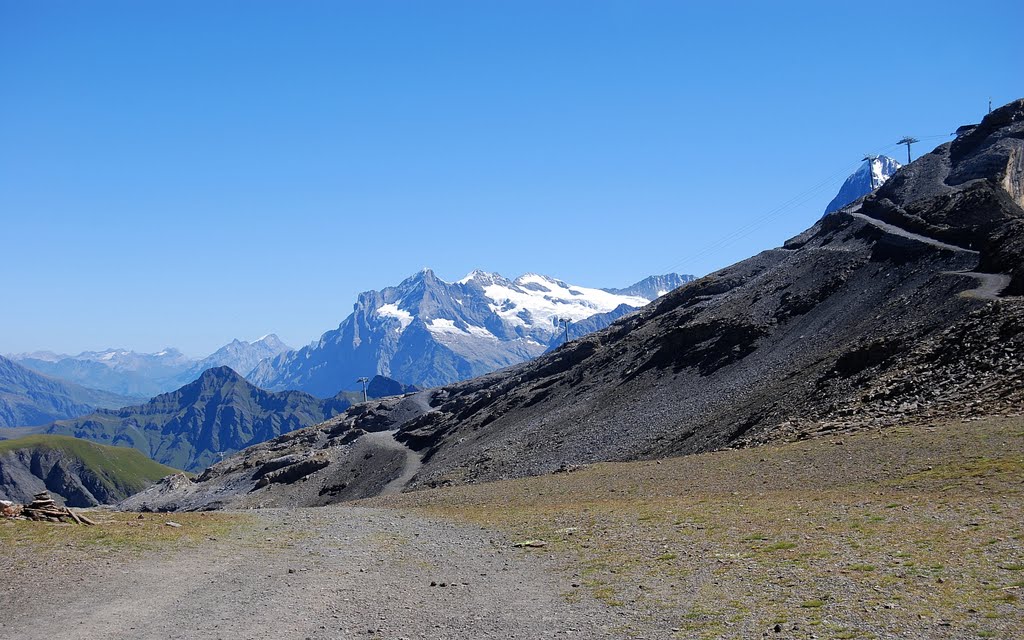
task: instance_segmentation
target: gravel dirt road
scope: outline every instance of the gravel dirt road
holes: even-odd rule
[[[50,567],[32,565],[54,562],[22,553],[5,554],[7,584],[0,591],[1,637],[29,639],[160,638],[511,638],[616,637],[617,616],[607,607],[587,597],[571,604],[572,579],[539,550],[511,548],[511,540],[477,526],[442,522],[386,510],[352,507],[333,508],[254,511],[242,529],[187,549],[142,553],[106,552],[92,558],[86,550]]]

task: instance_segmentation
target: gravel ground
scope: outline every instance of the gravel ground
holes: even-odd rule
[[[889,428],[777,445],[634,463],[596,464],[567,473],[374,498],[364,504],[412,509],[417,513],[463,520],[506,531],[515,539],[543,539],[549,543],[542,551],[558,559],[581,586],[582,597],[594,598],[621,612],[623,637],[651,638],[651,627],[668,631],[672,638],[813,640],[863,638],[921,639],[1024,638],[1024,530],[1024,419],[1020,415]]]
[[[144,514],[97,512],[105,522],[94,528],[0,521],[0,621],[0,638],[50,638],[708,638],[812,640],[862,638],[1024,638],[1021,598],[1024,586],[1024,416],[1014,415],[896,427],[776,445],[643,462],[593,465],[539,477],[385,496],[355,505],[204,513]],[[513,541],[546,540],[543,548],[513,549]],[[164,526],[169,518],[181,523],[181,529]]]
[[[386,510],[345,507],[315,509],[253,511],[243,527],[192,548],[138,554],[102,547],[89,551],[43,553],[30,547],[17,547],[0,560],[6,583],[0,590],[1,638],[389,638],[616,638],[617,617],[611,609],[589,598],[570,603],[573,586],[549,559],[528,549],[514,549],[504,537],[476,526],[443,522]]]

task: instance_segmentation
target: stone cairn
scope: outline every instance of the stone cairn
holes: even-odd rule
[[[81,525],[95,525],[94,521],[83,515],[76,513],[69,508],[58,506],[47,491],[45,491],[34,495],[33,501],[27,505],[20,505],[0,500],[0,515],[7,517],[37,521],[61,523],[67,521]]]

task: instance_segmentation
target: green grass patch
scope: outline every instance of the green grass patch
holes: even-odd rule
[[[211,538],[224,537],[251,521],[247,515],[212,512],[161,514],[146,514],[139,520],[139,514],[117,512],[85,511],[89,518],[97,522],[97,526],[65,526],[49,523],[26,521],[8,521],[0,526],[0,548],[9,549],[23,548],[34,554],[68,553],[77,554],[84,548],[90,553],[104,549],[122,552],[159,550],[179,546],[193,546]],[[167,521],[178,523],[181,527],[166,526]]]
[[[787,550],[795,548],[797,545],[796,543],[785,541],[780,541],[766,546],[764,549],[770,551]]]
[[[976,479],[995,478],[1003,480],[1010,480],[1024,478],[1024,459],[1013,457],[1001,457],[999,458],[981,458],[959,461],[908,475],[896,481],[895,484],[940,481],[947,483],[952,480],[961,481]],[[947,484],[942,488],[951,488],[955,486]]]
[[[876,566],[871,564],[853,564],[855,565],[850,565],[849,569],[853,571],[862,572],[872,572],[876,570]]]

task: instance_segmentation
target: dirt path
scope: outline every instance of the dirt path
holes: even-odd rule
[[[852,210],[848,212],[852,217],[866,222],[876,227],[889,234],[928,245],[938,249],[961,253],[972,254],[976,256],[980,255],[978,251],[961,247],[943,242],[929,237],[913,233],[902,228],[879,220],[858,212],[858,210]]]
[[[943,272],[949,275],[961,275],[976,278],[979,282],[978,288],[963,291],[958,295],[985,300],[996,300],[1000,298],[1000,294],[1008,287],[1011,281],[1011,276],[1004,274],[993,274],[977,272],[955,271],[957,272]]]
[[[207,541],[198,548],[131,558],[109,555],[107,560],[87,560],[87,570],[49,577],[30,561],[7,571],[8,588],[0,591],[4,622],[0,636],[25,639],[160,638],[496,638],[616,638],[617,615],[589,597],[570,605],[564,594],[574,592],[570,576],[561,573],[543,550],[512,549],[507,541],[481,528],[422,519],[387,510],[335,506],[334,508],[253,511],[254,525],[228,539]]]
[[[393,438],[396,431],[382,431],[368,434],[362,437],[385,449],[403,451],[405,455],[405,462],[401,475],[387,484],[378,495],[393,495],[401,492],[402,488],[412,479],[422,466],[422,460],[423,454],[413,451]]]
[[[979,286],[973,289],[963,291],[958,295],[984,300],[998,300],[1002,291],[1008,287],[1011,281],[1011,276],[1004,274],[995,274],[970,271],[946,271],[944,275],[960,275],[974,278],[979,281]],[[891,224],[876,219],[859,212],[859,207],[848,212],[854,218],[867,222],[887,233],[906,239],[923,243],[938,249],[979,256],[980,252],[946,243],[926,236],[913,233]]]

